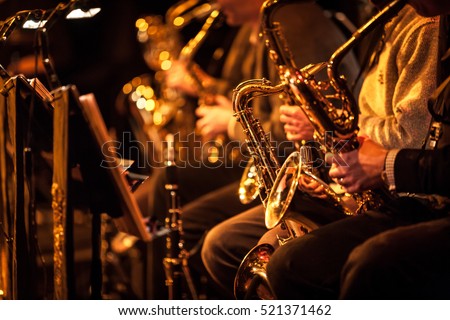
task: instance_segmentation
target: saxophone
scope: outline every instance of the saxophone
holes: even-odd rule
[[[163,146],[166,134],[178,132],[180,136],[176,138],[176,151],[186,153],[192,143],[188,135],[193,131],[195,118],[189,104],[188,97],[177,90],[166,85],[165,80],[168,72],[173,66],[173,60],[180,60],[185,62],[195,85],[204,93],[206,84],[198,75],[198,67],[193,60],[198,51],[204,43],[210,31],[215,29],[222,19],[217,4],[196,0],[178,1],[169,9],[164,17],[157,15],[147,16],[136,20],[137,38],[142,47],[144,60],[152,72],[137,76],[124,85],[115,105],[121,115],[130,113],[129,125],[140,144],[148,146],[148,151],[142,152],[145,158],[139,160],[150,163],[151,167],[158,167],[164,163]],[[197,34],[183,46],[180,31],[193,22],[201,22],[201,27]],[[189,154],[183,154],[180,159],[193,156]]]
[[[264,80],[250,80],[237,87],[238,92],[234,96],[233,102],[237,116],[248,138],[249,149],[255,163],[260,190],[263,191],[263,203],[266,209],[265,216],[266,226],[271,229],[279,225],[287,229],[289,236],[285,239],[279,239],[280,246],[293,238],[317,228],[318,224],[301,216],[301,198],[311,197],[305,189],[299,188],[299,180],[313,180],[323,186],[325,200],[316,199],[319,204],[326,203],[346,215],[355,215],[370,209],[377,208],[382,202],[382,198],[370,191],[359,194],[349,194],[341,191],[326,183],[316,175],[310,164],[312,160],[304,156],[304,148],[291,154],[281,168],[270,160],[274,153],[269,144],[261,138],[265,135],[247,104],[252,96],[284,93],[292,101],[302,109],[315,129],[315,139],[320,143],[322,151],[326,153],[348,152],[358,148],[358,118],[359,110],[353,95],[347,86],[345,78],[338,75],[338,68],[344,58],[352,49],[362,39],[379,25],[384,24],[395,16],[407,2],[403,0],[394,0],[365,24],[353,33],[350,39],[337,49],[327,62],[307,66],[301,69],[297,68],[282,33],[280,24],[273,21],[274,13],[282,6],[296,1],[294,0],[267,0],[262,7],[262,27],[269,56],[277,67],[281,83],[275,86]],[[235,278],[234,290],[236,298],[247,298],[257,296],[264,298],[274,298],[267,280],[266,266],[274,249],[270,244],[260,244],[252,249],[242,261]],[[319,81],[314,78],[319,72],[327,70],[328,81]],[[289,210],[294,198],[297,214]],[[271,164],[271,169],[267,168],[266,163]]]

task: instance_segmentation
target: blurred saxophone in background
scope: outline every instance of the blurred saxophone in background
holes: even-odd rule
[[[186,64],[200,92],[206,91],[201,80],[196,75],[197,66],[193,61],[195,55],[205,40],[210,28],[216,24],[220,15],[216,5],[198,0],[179,1],[167,11],[165,17],[157,15],[147,16],[136,21],[137,37],[142,46],[144,60],[153,73],[136,76],[122,87],[121,97],[125,97],[126,101],[118,101],[118,103],[124,103],[130,106],[131,122],[132,130],[138,141],[151,142],[148,161],[151,165],[159,166],[164,163],[163,154],[163,143],[167,134],[176,131],[183,137],[194,131],[194,116],[192,110],[186,110],[187,97],[177,90],[164,85],[167,72],[171,69],[174,60],[179,60]],[[183,42],[180,31],[194,21],[204,21],[200,31],[183,47]],[[169,128],[172,123],[173,128]]]

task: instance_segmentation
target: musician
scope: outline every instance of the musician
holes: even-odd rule
[[[183,198],[182,214],[185,246],[190,250],[200,248],[202,244],[202,235],[215,225],[237,214],[260,204],[259,199],[245,205],[241,205],[237,193],[241,176],[237,179],[230,175],[226,181],[235,180],[222,187],[196,198]],[[268,57],[263,41],[259,38],[260,26],[259,14],[261,5],[265,1],[258,0],[246,1],[244,7],[240,1],[232,0],[219,0],[218,3],[221,7],[228,24],[233,25],[247,21],[243,27],[248,33],[240,32],[234,42],[230,54],[246,60],[241,63],[245,74],[242,81],[254,78],[268,78],[276,83],[280,80],[273,62]],[[298,65],[304,65],[312,61],[321,61],[327,58],[334,48],[344,40],[342,34],[332,22],[324,16],[320,7],[314,4],[302,4],[294,10],[282,10],[280,16],[295,24],[291,31],[286,33],[287,40],[294,40],[301,36],[306,38],[305,34],[308,29],[308,41],[296,43],[292,48],[294,53],[298,53],[295,57]],[[293,150],[293,143],[286,143],[286,136],[282,125],[278,120],[280,116],[277,109],[281,102],[278,96],[256,98],[253,102],[253,111],[256,118],[260,120],[265,132],[270,133],[271,140],[278,145],[278,155],[282,159]],[[180,186],[187,192],[194,193],[207,188],[213,190],[217,183],[224,183],[220,172],[216,168],[208,170],[208,180],[215,180],[214,184],[201,182],[206,178],[201,177],[198,169],[177,171],[189,171],[194,174],[192,183],[188,180],[180,181]],[[222,98],[215,101],[219,104],[215,106],[200,106],[200,108],[212,113],[215,122],[219,117],[221,122],[226,118],[223,112],[214,110],[219,107],[232,109],[231,100]],[[355,57],[350,55],[342,65],[343,72],[347,75],[350,81],[354,80],[359,69]],[[230,138],[243,142],[244,138],[241,125],[236,122],[235,118],[231,116],[228,120],[228,134]],[[196,271],[205,272],[199,253],[190,257],[190,266]],[[250,45],[252,52],[242,58],[242,48]],[[264,224],[257,227],[257,234],[262,234],[265,229]],[[313,23],[318,25],[313,33],[309,31]],[[236,66],[226,69],[236,75]],[[215,298],[222,298],[224,293],[222,289],[217,291],[222,293]],[[225,291],[225,297],[232,297],[231,292]],[[300,15],[295,11],[304,9],[304,14]],[[213,121],[208,117],[208,121],[202,122],[200,125]],[[312,139],[312,129],[310,135],[307,139]],[[211,252],[208,247],[203,252]],[[212,290],[209,295],[217,295]],[[254,238],[248,240],[253,244]]]
[[[218,223],[231,217],[236,214],[259,204],[259,199],[247,205],[240,204],[237,192],[242,169],[238,178],[230,171],[235,169],[225,171],[218,168],[179,168],[178,172],[181,176],[179,181],[182,204],[182,219],[184,235],[183,240],[188,250],[199,248],[202,244],[201,238],[204,233]],[[277,80],[278,76],[273,63],[268,59],[264,44],[258,36],[260,24],[259,15],[260,8],[264,0],[255,0],[242,2],[234,0],[220,0],[216,2],[221,6],[228,24],[236,26],[245,22],[233,44],[229,55],[242,64],[242,71],[237,64],[225,63],[226,71],[234,76],[241,75],[241,81],[253,78],[263,78]],[[334,30],[335,26],[324,16],[316,5],[311,5],[313,14],[309,14],[308,18],[296,22],[301,26],[290,36],[296,38],[308,30],[309,34],[314,39],[314,45],[303,46],[303,42],[298,44],[298,63],[302,65],[321,59],[325,59],[332,50],[343,41],[342,35]],[[217,122],[226,123],[229,137],[238,140],[243,139],[242,129],[232,116],[231,100],[226,97],[216,97],[216,105],[212,106],[201,105],[198,112],[200,119],[198,125],[203,134],[212,133],[207,126]],[[283,142],[287,149],[292,149],[292,143],[285,144],[286,137],[282,126],[278,120],[279,116],[277,107],[281,103],[278,97],[256,98],[253,105],[256,118],[260,119],[266,132],[270,132],[272,141]],[[163,180],[161,180],[153,198],[154,202],[152,213],[161,217],[165,212]],[[358,68],[355,58],[346,60],[344,68],[350,79],[355,79]],[[204,271],[199,255],[192,254],[189,261],[190,267],[198,271]],[[312,20],[315,24],[315,18],[325,22],[313,32],[309,32]],[[325,39],[331,32],[337,33],[337,37],[330,37],[326,44],[316,39]],[[185,84],[176,84],[176,79],[171,78],[171,84],[180,88]],[[258,234],[264,233],[264,225],[258,227]],[[293,22],[296,15],[295,11],[290,13]],[[250,47],[247,53],[242,49]],[[227,297],[231,297],[231,293],[227,292]],[[215,291],[209,294],[216,295]],[[224,178],[224,173],[229,175]],[[179,74],[176,78],[182,78]],[[218,185],[224,185],[221,189]]]
[[[226,163],[222,166],[207,163],[197,168],[178,168],[180,191],[179,192],[183,207],[183,223],[188,247],[195,245],[205,230],[221,221],[258,204],[257,200],[245,206],[240,203],[236,194],[244,163],[238,160],[231,165]],[[258,36],[260,24],[259,13],[264,0],[254,0],[242,2],[234,0],[217,0],[225,16],[227,24],[231,26],[242,26],[233,43],[225,61],[222,80],[227,80],[228,84],[225,88],[234,89],[239,82],[253,78],[263,78],[277,80],[278,76],[272,62],[268,60],[267,54],[263,43]],[[241,126],[235,122],[229,92],[215,95],[212,105],[201,104],[196,112],[198,117],[197,128],[204,136],[211,138],[219,133],[226,133],[230,139],[244,142],[244,137]],[[278,108],[272,106],[280,106],[280,99],[276,97],[263,97],[254,100],[254,114],[260,120],[266,132],[270,132],[272,140],[283,144],[279,154],[286,154],[292,150],[292,143],[287,143],[283,127],[279,122]],[[328,44],[324,45],[322,40],[334,26],[330,27],[329,20],[314,33],[310,33],[315,45],[303,46],[303,42],[299,43],[296,57],[298,64],[302,65],[325,58],[327,52],[340,43],[343,37],[329,37]],[[159,217],[164,216],[167,206],[165,201],[164,176],[157,176],[154,180],[156,185],[153,197],[149,197],[150,203],[150,212]],[[173,87],[195,93],[183,80],[186,74],[182,72],[183,68],[178,65],[177,69],[181,74],[170,74],[168,80]],[[358,69],[356,60],[349,57],[343,65],[343,70],[350,80],[355,78]],[[313,18],[298,22],[301,30],[307,29]],[[303,34],[299,31],[295,31],[292,38]],[[207,82],[215,81],[203,79]],[[223,81],[219,83],[223,87]],[[323,50],[326,45],[327,51]]]
[[[169,87],[179,90],[187,95],[199,98],[199,106],[195,111],[197,116],[196,131],[207,141],[212,141],[217,134],[227,135],[228,123],[233,117],[233,113],[230,98],[234,87],[241,81],[251,76],[253,66],[254,54],[253,44],[249,40],[255,19],[257,19],[258,12],[254,7],[260,8],[261,0],[252,1],[238,10],[225,10],[226,23],[231,27],[239,27],[239,31],[232,43],[226,57],[220,78],[213,78],[196,66],[196,74],[201,76],[201,83],[208,83],[208,93],[206,99],[200,98],[202,94],[198,85],[194,81],[188,66],[182,61],[174,61],[173,66],[166,75],[166,83]],[[216,163],[209,162],[205,156],[194,163],[188,162],[182,163],[183,159],[179,159],[177,170],[179,188],[178,192],[181,204],[185,205],[210,192],[240,179],[243,169],[239,164],[240,159],[230,162],[224,157],[220,157]],[[165,186],[166,180],[163,170],[156,170],[150,185],[150,190],[143,195],[149,202],[149,212],[163,221],[168,208]],[[228,204],[239,206],[239,210],[244,209],[234,196]],[[198,147],[202,152],[202,157],[206,151],[200,143]],[[191,229],[185,224],[185,231],[188,235]],[[189,220],[187,213],[183,213],[184,220]],[[198,237],[196,231],[194,237],[199,241],[202,231]],[[193,241],[191,247],[197,241]],[[216,2],[221,5],[221,1]]]
[[[245,214],[234,216],[228,214],[229,219],[210,230],[207,235],[202,250],[202,259],[209,274],[226,295],[227,299],[233,297],[233,280],[240,262],[245,255],[257,242],[260,237],[266,230],[264,223],[264,215],[258,198],[254,203],[259,203],[258,207],[251,209]],[[293,53],[297,64],[303,66],[311,63],[324,61],[345,39],[341,31],[324,15],[321,7],[313,3],[297,3],[279,10],[281,19],[283,23],[283,31]],[[255,118],[261,120],[265,131],[271,133],[272,140],[278,141],[285,138],[283,126],[279,120],[279,107],[282,102],[278,96],[271,96],[271,113],[262,113],[255,107]],[[218,213],[231,212],[226,202],[216,200],[221,198],[222,189],[203,197],[185,207],[185,210],[192,212],[199,208],[205,209],[212,215],[217,217]],[[279,77],[272,61],[266,56],[260,63],[270,69],[270,73],[255,74],[255,78],[266,77],[275,83],[279,83]],[[350,81],[354,80],[359,69],[354,57],[346,61],[343,67]],[[304,140],[311,140],[313,131],[310,125],[304,125]],[[242,136],[242,127],[234,121],[234,131]],[[260,39],[259,48],[262,57],[267,52]],[[232,186],[233,197],[237,197],[238,183]],[[301,37],[303,41],[295,41]],[[217,204],[213,205],[214,198]],[[234,211],[234,215],[240,212]],[[216,220],[216,224],[221,221]]]
[[[420,124],[430,118],[427,114],[426,97],[430,96],[435,87],[435,78],[438,52],[438,48],[435,40],[438,35],[438,19],[427,19],[418,17],[411,8],[407,7],[400,12],[399,17],[389,23],[385,30],[380,46],[375,48],[369,74],[364,80],[359,99],[362,113],[360,126],[362,132],[378,142],[385,144],[388,149],[401,146],[419,148],[422,138],[426,135],[426,126]],[[402,219],[386,219],[376,227],[367,223],[365,229],[356,224],[358,219],[342,219],[330,225],[344,225],[351,220],[352,228],[346,228],[342,233],[342,242],[336,241],[331,237],[313,247],[310,243],[317,238],[313,236],[328,226],[323,226],[306,236],[289,241],[278,249],[270,260],[268,272],[270,282],[278,298],[336,298],[338,294],[339,270],[348,243],[355,241],[355,233],[361,237],[366,237],[387,228],[404,223]],[[225,244],[220,241],[232,226],[242,224],[250,230],[252,225],[263,225],[264,214],[246,212],[239,215],[215,227],[211,232],[211,245],[218,254],[214,255],[203,255],[204,261],[210,271],[220,273],[224,267],[229,272],[236,270],[243,257],[241,252],[251,247],[235,249],[240,246],[232,241],[239,238],[234,231]],[[289,124],[294,120],[301,122],[301,118],[293,117],[293,113],[283,112],[282,122]],[[303,295],[302,287],[310,283],[312,287],[308,295]],[[261,234],[246,234],[247,238],[259,238]],[[294,129],[286,127],[292,133],[290,139],[296,139]],[[323,215],[323,211],[316,208],[316,215]],[[322,246],[326,246],[330,253],[323,253]],[[314,211],[314,207],[305,207],[306,211]],[[367,221],[374,219],[368,215],[364,215]],[[301,275],[308,279],[304,283]],[[317,258],[309,258],[309,254]],[[416,78],[420,73],[421,79]]]
[[[450,281],[450,225],[449,209],[443,208],[443,218],[393,229],[372,237],[354,249],[349,256],[342,271],[340,298],[345,299],[448,299],[450,295],[449,289]],[[442,134],[436,141],[430,140],[437,145],[434,150],[413,149],[387,150],[370,140],[366,140],[358,151],[358,166],[351,166],[342,171],[337,168],[332,172],[337,176],[342,174],[346,180],[358,179],[362,182],[360,187],[355,187],[351,183],[346,185],[348,189],[360,190],[373,187],[377,183],[384,183],[397,192],[411,192],[421,194],[436,194],[450,198],[450,190],[447,185],[450,178],[450,138],[449,126],[450,114],[450,86],[448,16],[450,12],[450,2],[435,0],[433,1],[411,0],[410,4],[423,16],[444,15],[441,32],[442,52],[448,52],[441,61],[440,78],[444,80],[429,102],[437,126],[441,126]],[[376,164],[377,156],[363,161],[368,153],[373,154],[388,154],[385,161]],[[389,179],[382,180],[383,168],[385,172],[391,172]],[[369,172],[372,177],[360,173]]]
[[[383,187],[395,193],[398,198],[387,202],[378,210],[326,225],[300,238],[295,239],[278,249],[273,255],[267,269],[269,281],[277,297],[281,299],[333,299],[337,298],[354,299],[392,299],[449,298],[448,286],[450,282],[448,250],[450,246],[448,210],[445,206],[445,200],[440,197],[412,196],[400,193],[405,192],[436,193],[449,196],[445,184],[445,174],[448,178],[448,158],[445,151],[431,151],[419,150],[425,137],[417,141],[419,145],[405,147],[397,144],[382,147],[376,133],[369,138],[360,137],[360,149],[339,155],[349,165],[343,166],[333,162],[328,175],[350,192],[359,192]],[[423,21],[422,28],[417,29],[419,34],[428,29],[432,33],[431,37],[426,36],[423,41],[436,43],[439,35],[437,25],[438,18],[431,16],[440,12],[432,10],[439,1],[428,2],[419,0],[409,2],[420,13],[431,18],[413,18],[418,22]],[[424,56],[417,60],[430,65],[422,69],[424,73],[419,77],[414,68],[404,70],[403,79],[416,78],[415,84],[421,86],[436,78],[438,62],[433,57],[436,47],[430,51],[414,51]],[[411,92],[406,96],[414,96],[426,100],[431,94],[430,90],[418,91],[412,83],[408,88]],[[429,120],[428,116],[411,124],[428,128]],[[406,6],[398,16],[405,17],[404,13],[411,15],[413,8]],[[405,49],[414,47],[413,42],[405,39],[402,44]],[[438,111],[449,101],[440,97]],[[385,132],[392,136],[392,142],[396,139],[395,132],[390,129]],[[432,168],[431,161],[432,157],[441,170]],[[379,59],[379,65],[384,61],[382,52]],[[364,82],[370,81],[370,72]]]

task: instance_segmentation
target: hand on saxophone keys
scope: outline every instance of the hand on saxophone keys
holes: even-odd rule
[[[169,70],[165,73],[164,83],[168,88],[176,90],[186,95],[194,97],[198,97],[198,88],[195,83],[187,69],[187,64],[178,60],[173,61]]]
[[[220,95],[215,95],[212,104],[206,105],[200,105],[196,110],[196,116],[200,118],[196,123],[196,128],[200,133],[204,139],[208,140],[216,137],[221,134],[226,134],[230,120],[234,119],[231,101],[227,97]]]
[[[321,199],[327,199],[327,193],[326,195],[324,186],[315,180],[307,176],[303,175],[301,175],[299,180],[298,183],[298,189],[309,194],[310,196]]]
[[[181,92],[186,95],[193,97],[200,97],[204,92],[209,90],[209,88],[214,87],[216,80],[201,69],[201,67],[194,63],[188,63],[178,60],[171,61],[170,69],[168,69],[165,75],[164,82],[167,87]]]
[[[388,150],[368,138],[362,137],[358,137],[360,145],[359,148],[353,151],[339,154],[339,162],[334,155],[326,157],[326,161],[332,166],[329,171],[329,175],[335,182],[344,187],[347,192],[352,193],[356,193],[380,187],[383,183],[382,174]]]
[[[310,120],[306,116],[299,106],[293,105],[282,105],[280,108],[280,122],[284,123],[284,130],[286,134],[287,139],[291,141],[308,141],[313,140],[314,132],[314,128],[311,124]]]

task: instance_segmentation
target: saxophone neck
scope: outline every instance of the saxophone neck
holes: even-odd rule
[[[270,85],[270,81],[263,79],[250,79],[239,83],[233,91],[232,104],[233,102],[233,110],[237,113],[244,111],[248,106],[249,101],[252,99],[254,94],[261,91],[262,86]]]
[[[208,17],[200,30],[195,37],[190,40],[182,49],[179,55],[178,59],[188,63],[192,61],[194,56],[197,52],[199,48],[205,40],[208,33],[211,28],[216,22],[220,20],[221,15],[219,10],[213,10]]]
[[[194,63],[194,57],[205,40],[209,32],[214,25],[220,21],[222,16],[219,10],[213,10],[208,17],[199,32],[191,39],[188,42],[181,50],[178,57],[178,60],[186,64],[187,69],[188,69],[191,76],[198,88],[201,93],[207,93],[210,89],[202,78],[202,72],[199,66]]]
[[[241,83],[234,89],[232,101],[233,101],[233,108],[236,113],[242,112],[249,108],[250,108],[249,103],[251,100],[257,97],[267,96],[276,94],[280,94],[286,90],[286,85],[283,83],[273,86],[269,80],[262,78],[264,79],[253,79],[245,81]]]
[[[378,13],[352,34],[352,36],[341,46],[335,51],[329,60],[328,67],[328,75],[332,85],[340,86],[341,79],[337,76],[339,71],[337,70],[343,59],[356,45],[377,27],[386,23],[398,14],[398,13],[406,4],[408,0],[394,0],[387,5]]]
[[[188,25],[192,20],[197,19],[202,19],[218,8],[218,4],[203,3],[199,0],[183,0],[176,3],[171,7],[167,11],[165,17],[166,22],[172,27],[177,29],[181,29]]]
[[[281,24],[274,19],[275,13],[283,6],[293,2],[298,2],[298,0],[267,0],[263,5],[261,11],[261,27],[270,58],[273,62],[280,70],[288,68],[292,68],[296,69],[295,61],[284,36]]]

